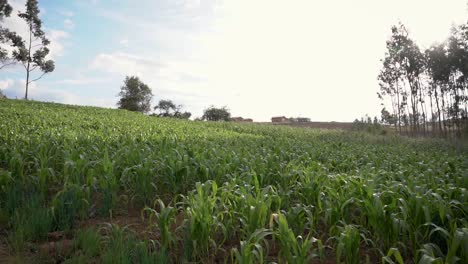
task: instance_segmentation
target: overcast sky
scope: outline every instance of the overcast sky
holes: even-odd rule
[[[380,103],[376,95],[379,89],[377,79],[391,26],[401,21],[407,26],[411,35],[423,49],[446,38],[452,25],[468,21],[467,0],[335,0],[325,1],[303,0],[82,0],[43,0],[39,2],[45,30],[51,41],[51,56],[56,62],[56,70],[33,85],[29,93],[32,99],[73,104],[115,107],[118,93],[126,75],[137,75],[153,89],[154,103],[161,99],[171,99],[193,113],[194,117],[201,116],[203,109],[210,105],[227,106],[234,116],[250,117],[257,121],[266,121],[277,115],[310,117],[313,121],[351,121],[366,114],[380,115]],[[21,66],[0,70],[0,88],[10,97],[24,97],[24,70]],[[19,18],[13,17],[2,22],[20,32],[24,32],[24,25]],[[25,0],[9,0],[16,12],[24,6]]]

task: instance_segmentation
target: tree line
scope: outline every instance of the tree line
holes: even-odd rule
[[[124,81],[124,83],[121,87],[118,95],[120,98],[117,104],[118,108],[147,114],[151,112],[151,104],[153,97],[151,88],[146,84],[141,81],[139,77],[135,76],[127,76]],[[149,115],[153,116],[184,119],[188,119],[193,115],[189,112],[182,110],[183,106],[181,105],[176,105],[172,100],[162,99],[153,108],[154,112]],[[204,114],[201,118],[197,118],[196,120],[219,121],[230,121],[231,117],[229,110],[225,107],[218,108],[213,106],[211,106],[204,110]]]
[[[386,43],[387,50],[382,63],[382,68],[378,76],[380,87],[379,97],[384,107],[381,112],[383,120],[387,123],[393,125],[399,133],[411,135],[434,135],[448,137],[468,135],[468,114],[467,109],[468,95],[467,91],[468,83],[468,23],[452,27],[450,35],[444,42],[432,44],[429,48],[422,50],[411,37],[403,23],[391,27],[391,36]]]

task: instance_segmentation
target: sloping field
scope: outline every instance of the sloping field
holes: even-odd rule
[[[0,100],[0,263],[11,261],[57,263],[223,263],[333,263],[337,262],[352,263],[468,263],[468,153],[466,149],[454,147],[444,141],[414,140],[397,137],[380,137],[354,133],[251,124],[195,122],[155,118],[125,111],[14,100]]]

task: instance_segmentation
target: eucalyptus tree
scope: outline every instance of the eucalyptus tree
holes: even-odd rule
[[[387,49],[386,56],[383,62],[383,67],[379,76],[382,95],[389,95],[393,101],[392,104],[396,110],[394,112],[398,117],[400,124],[401,122],[402,111],[407,104],[407,96],[409,96],[411,105],[411,112],[407,115],[411,117],[410,122],[412,126],[412,131],[419,130],[420,117],[419,108],[421,108],[423,124],[425,125],[424,96],[421,84],[421,77],[424,67],[424,57],[416,43],[408,36],[408,32],[404,25],[400,24],[391,28],[392,34],[386,45]]]
[[[378,77],[380,89],[380,93],[377,94],[381,100],[384,100],[384,96],[389,96],[392,108],[393,113],[392,115],[397,117],[397,120],[393,123],[398,129],[401,134],[401,114],[403,105],[401,101],[402,97],[400,85],[400,81],[402,73],[398,63],[391,57],[389,53],[386,53],[386,57],[383,61],[383,67]]]
[[[423,71],[424,63],[424,58],[419,48],[413,40],[409,38],[406,28],[401,23],[399,32],[401,38],[398,43],[397,58],[401,64],[404,74],[403,74],[410,88],[411,105],[413,117],[413,123],[418,131],[420,130],[420,115],[418,107],[418,102],[420,103],[423,121],[425,124],[425,114],[423,104],[423,92],[420,78]]]
[[[461,92],[461,100],[463,107],[462,116],[465,132],[468,132],[468,20],[467,23],[460,26],[459,29],[463,52],[461,58],[461,63],[459,63],[460,68],[459,69],[463,75],[462,81]]]
[[[387,49],[383,63],[382,69],[378,77],[380,84],[380,90],[379,97],[382,99],[389,98],[391,102],[393,112],[397,119],[398,124],[408,123],[412,134],[416,133],[422,133],[426,134],[429,130],[429,125],[434,132],[434,125],[438,120],[439,131],[442,131],[442,124],[444,124],[444,130],[446,130],[447,121],[450,117],[446,116],[448,109],[454,109],[458,111],[451,102],[453,96],[447,97],[450,90],[448,87],[449,81],[454,63],[450,62],[450,58],[447,46],[445,43],[433,46],[424,52],[422,52],[416,42],[410,37],[407,29],[401,22],[391,28],[392,35],[387,42]],[[459,59],[459,53],[452,57]],[[434,114],[434,107],[438,108]],[[460,62],[458,65],[467,65]],[[401,133],[401,126],[399,130]]]
[[[467,102],[466,93],[468,81],[468,46],[466,25],[452,28],[450,36],[448,40],[447,49],[448,59],[450,67],[450,76],[448,84],[451,95],[449,114],[451,118],[456,125],[458,134],[460,134],[462,126],[461,119],[466,119],[466,106]]]
[[[4,26],[4,22],[3,21],[5,17],[9,17],[13,10],[6,0],[0,0],[0,69],[10,65],[15,64],[15,60],[11,56],[10,52],[4,47],[8,45],[11,50],[16,50],[24,45],[21,37],[17,34]]]
[[[448,90],[447,85],[449,82],[451,70],[449,60],[446,49],[446,43],[432,45],[425,53],[426,55],[426,63],[428,75],[430,80],[429,83],[430,96],[434,96],[434,100],[437,108],[437,115],[439,130],[441,133],[443,128],[444,133],[447,133],[447,127],[445,121],[442,129],[442,124],[443,120],[446,120],[445,111],[445,94]]]
[[[37,0],[27,0],[26,5],[26,10],[17,15],[27,23],[27,36],[23,46],[13,53],[13,58],[22,63],[26,72],[25,95],[25,99],[28,99],[28,92],[29,84],[42,78],[46,74],[54,71],[55,67],[54,61],[46,58],[50,52],[48,47],[51,42],[46,38],[45,33],[42,29],[42,22],[39,16],[40,11],[39,9]],[[32,73],[36,70],[43,72],[38,76],[32,79]]]

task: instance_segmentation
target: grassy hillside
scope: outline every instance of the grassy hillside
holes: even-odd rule
[[[442,141],[411,139],[253,124],[197,122],[155,118],[125,111],[13,100],[0,100],[0,261],[5,260],[81,263],[126,263],[213,262],[257,263],[274,261],[282,263],[338,262],[355,263],[370,261],[441,263],[468,263],[468,153],[466,149],[457,149]]]

